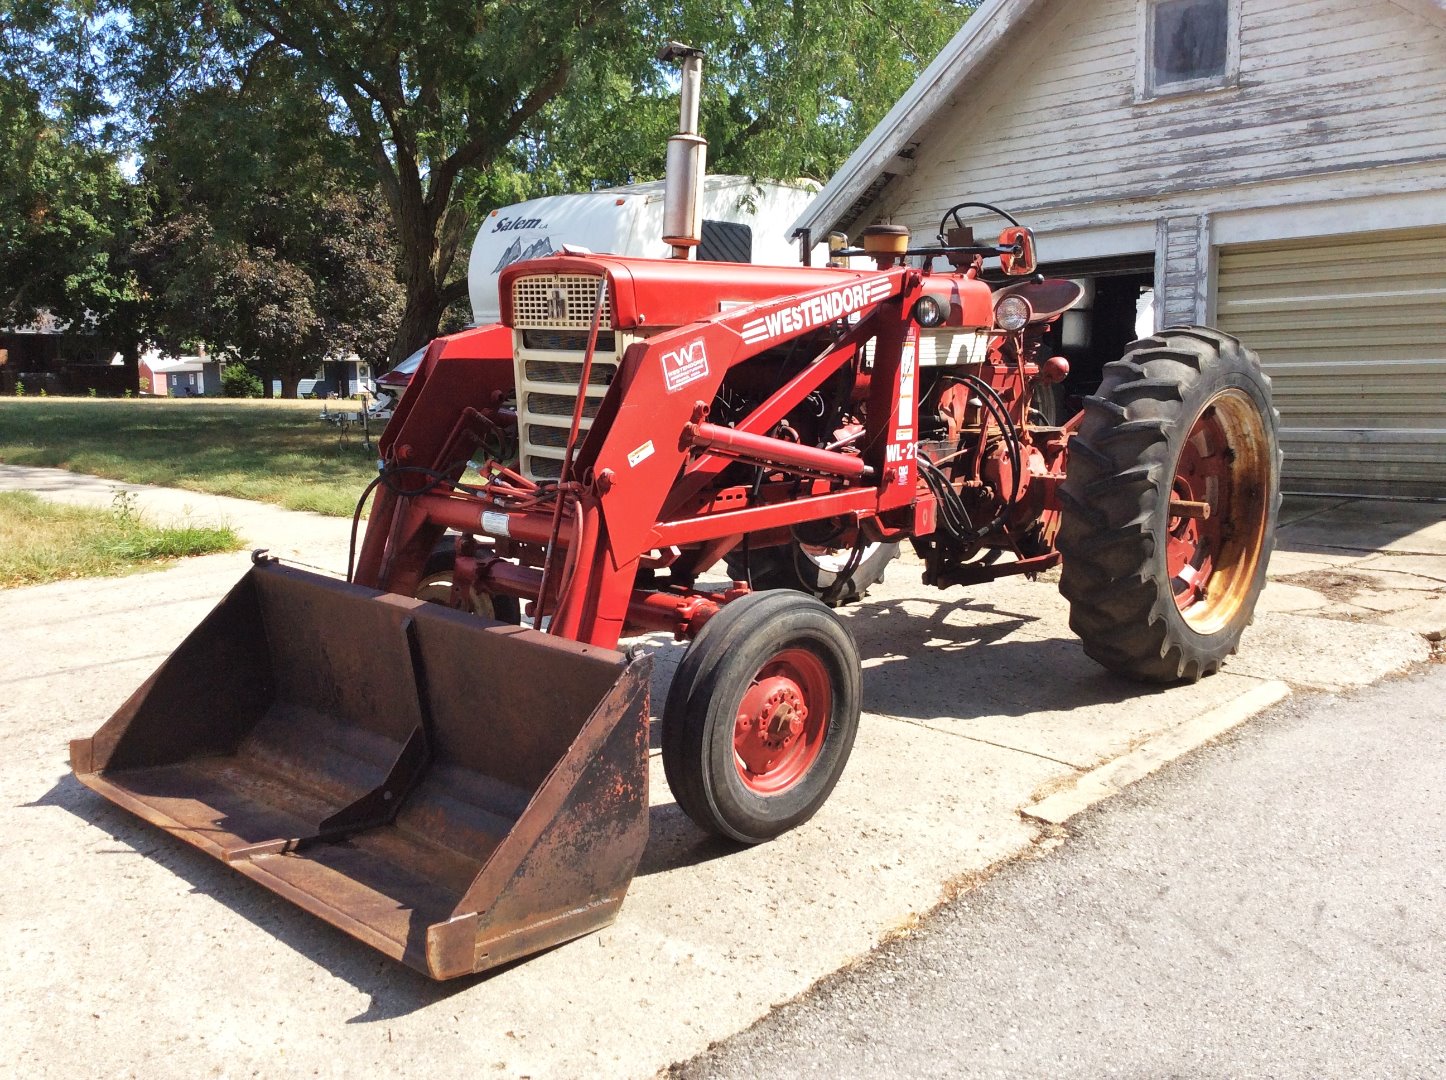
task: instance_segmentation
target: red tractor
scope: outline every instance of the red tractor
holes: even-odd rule
[[[513,265],[501,277],[502,322],[434,341],[381,440],[382,466],[351,585],[260,561],[217,610],[97,736],[75,743],[72,757],[81,780],[382,950],[441,978],[490,967],[606,924],[622,899],[647,837],[648,658],[614,651],[622,637],[663,630],[690,642],[661,711],[663,766],[677,802],[701,828],[744,844],[765,841],[808,820],[826,800],[849,759],[861,710],[860,657],[834,606],[861,596],[904,542],[919,556],[925,583],[945,589],[1061,567],[1060,586],[1086,652],[1115,673],[1156,683],[1202,678],[1235,652],[1264,581],[1279,501],[1275,411],[1257,357],[1232,337],[1201,327],[1175,327],[1134,343],[1072,420],[1048,427],[1031,413],[1035,393],[1067,375],[1063,359],[1039,355],[1044,330],[1079,298],[1078,286],[1037,276],[1033,235],[1011,219],[996,242],[976,242],[959,206],[946,215],[936,243],[914,247],[903,228],[871,227],[862,240],[873,269],[758,266],[566,253]],[[686,256],[686,229],[667,237]]]

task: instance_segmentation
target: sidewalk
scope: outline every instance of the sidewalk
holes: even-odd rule
[[[351,520],[283,509],[266,503],[173,488],[134,484],[55,469],[0,464],[0,491],[26,491],[56,502],[102,508],[111,508],[118,493],[133,495],[136,508],[152,523],[163,526],[186,520],[207,524],[227,525],[236,530],[248,548],[265,547],[278,557],[344,578]]]
[[[32,1077],[94,1071],[93,1046],[104,1045],[108,1071],[152,1077],[247,1071],[351,1074],[387,1063],[430,1075],[645,1076],[743,1028],[1013,858],[1058,841],[1067,813],[1020,813],[1071,791],[1082,806],[1248,717],[1289,691],[1362,686],[1428,658],[1446,592],[1446,506],[1337,500],[1291,501],[1257,623],[1223,673],[1186,687],[1144,688],[1109,676],[1082,655],[1053,582],[1008,581],[944,594],[919,585],[918,565],[902,560],[865,602],[844,611],[864,658],[865,713],[852,761],[829,803],[814,821],[771,844],[741,851],[702,836],[675,806],[653,758],[651,836],[641,869],[614,927],[486,978],[432,985],[298,911],[235,873],[113,808],[73,782],[65,763],[66,740],[92,733],[246,569],[245,553],[190,560],[166,572],[0,591],[6,646],[0,667],[0,848],[10,879],[0,896],[0,932],[15,945],[0,955],[0,1030],[10,1032],[0,1065]],[[149,489],[136,496],[148,513],[220,514],[252,544],[307,564],[343,569],[348,522],[206,496]],[[57,472],[0,467],[0,485],[109,505],[115,484]],[[683,648],[657,635],[643,641],[656,658],[655,714]]]

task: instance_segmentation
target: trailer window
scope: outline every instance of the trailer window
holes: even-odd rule
[[[704,219],[697,259],[704,261],[751,263],[752,233],[750,226],[738,223]]]

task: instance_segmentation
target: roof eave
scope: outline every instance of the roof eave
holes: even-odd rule
[[[835,174],[795,222],[791,230],[794,235],[806,228],[814,238],[825,234],[898,155],[968,77],[1042,0],[986,0]]]

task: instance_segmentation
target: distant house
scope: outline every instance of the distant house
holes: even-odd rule
[[[1158,323],[1207,322],[1237,334],[1259,350],[1276,385],[1289,490],[1446,497],[1446,0],[987,0],[797,220],[815,241],[833,229],[856,233],[873,221],[907,224],[921,243],[932,240],[948,207],[967,200],[1002,205],[1038,231],[1046,272],[1087,281],[1086,306],[1068,316],[1056,344],[1079,369],[1071,384],[1078,394],[1131,337],[1141,308]],[[961,214],[986,237],[1003,223],[976,209]]]
[[[219,396],[222,391],[220,375],[221,364],[202,353],[197,355],[172,358],[165,357],[156,350],[150,350],[140,358],[140,374],[142,393],[148,396],[173,397]]]
[[[113,369],[110,348],[92,333],[74,331],[42,311],[30,325],[19,327],[0,327],[0,395],[10,396],[23,386],[25,393],[37,394],[42,390],[51,394],[83,394],[93,389],[102,394],[119,396],[127,387],[124,369]]]

